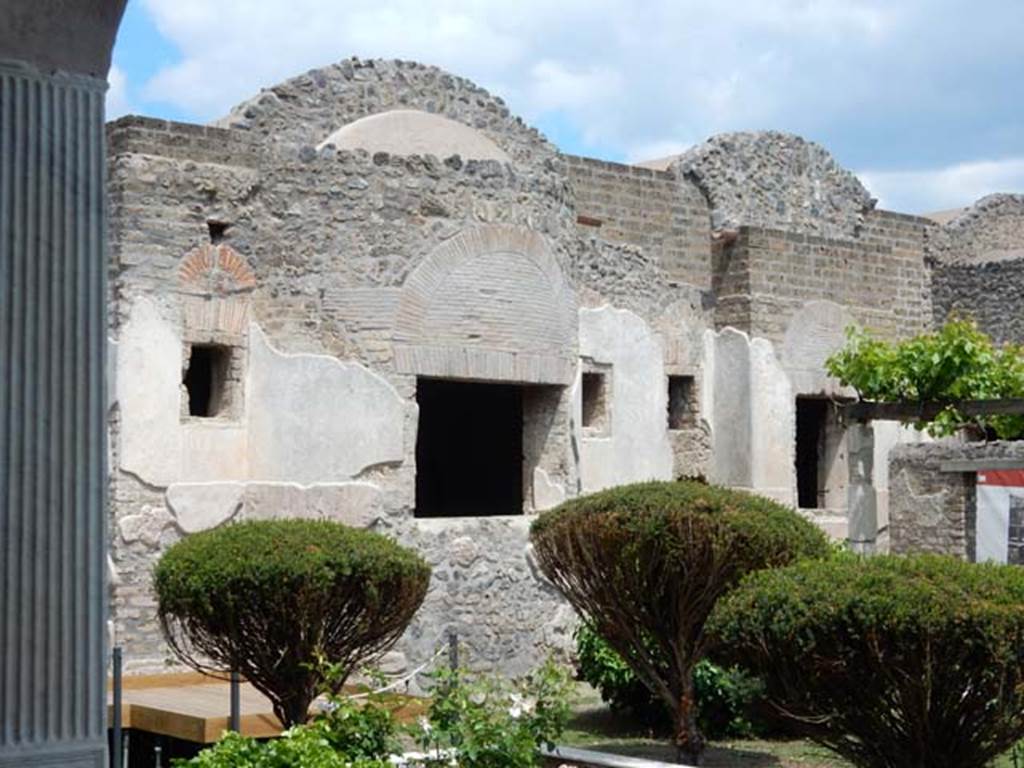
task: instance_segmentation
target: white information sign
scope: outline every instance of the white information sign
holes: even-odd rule
[[[1024,565],[1024,470],[985,470],[977,472],[976,560]]]

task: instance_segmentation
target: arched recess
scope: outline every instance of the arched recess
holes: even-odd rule
[[[362,149],[370,153],[381,152],[398,155],[432,155],[443,159],[457,154],[465,159],[490,160],[510,164],[511,158],[487,136],[471,127],[443,116],[419,110],[403,109],[387,111],[363,117],[341,127],[321,142],[318,148],[333,144],[339,150]]]
[[[503,225],[490,225],[466,230],[436,248],[406,280],[397,314],[394,338],[397,370],[424,376],[510,382],[568,385],[574,378],[577,343],[576,297],[542,236],[526,228]]]

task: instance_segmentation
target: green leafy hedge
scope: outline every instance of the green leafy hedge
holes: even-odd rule
[[[1024,397],[1024,347],[1012,344],[999,347],[970,320],[957,319],[947,322],[938,332],[922,334],[896,343],[884,341],[854,327],[848,328],[846,346],[826,361],[827,371],[845,385],[854,387],[863,399],[880,402],[936,402],[1013,398]],[[932,421],[915,423],[918,428],[926,428],[934,436],[949,436],[965,426],[994,431],[999,438],[1012,439],[1024,436],[1024,416],[965,417],[951,404]]]
[[[389,648],[400,636],[425,597],[430,577],[430,567],[415,553],[378,534],[323,520],[270,520],[239,523],[191,535],[171,547],[159,561],[154,574],[159,618],[171,647],[183,661],[202,671],[224,672],[234,668],[272,700],[275,713],[287,726],[304,722],[309,705],[323,681],[316,660],[321,659],[344,667],[334,683],[338,690],[351,670]]]
[[[981,768],[1024,736],[1024,568],[973,563],[932,555],[908,557],[880,556],[864,560],[846,554],[826,561],[808,562],[752,575],[717,606],[708,628],[716,643],[716,654],[723,662],[740,664],[765,680],[769,702],[801,733],[865,768],[925,767],[936,768]]]
[[[531,539],[541,569],[574,606],[672,713],[674,738],[682,757],[698,760],[704,744],[697,725],[697,707],[693,679],[694,668],[706,651],[704,624],[719,597],[752,570],[788,564],[801,557],[826,555],[830,548],[822,531],[790,509],[762,497],[690,481],[633,484],[574,499],[540,515],[531,528]]]

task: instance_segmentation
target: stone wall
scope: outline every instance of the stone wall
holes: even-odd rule
[[[649,257],[657,259],[665,273],[672,279],[706,289],[710,287],[710,260],[709,215],[707,201],[692,183],[680,179],[673,173],[578,157],[566,156],[569,178],[574,190],[580,232],[587,236],[593,234],[608,242],[641,247]]]
[[[555,149],[539,132],[511,114],[504,102],[467,80],[434,67],[412,62],[389,60],[363,60],[352,58],[327,67],[314,70],[271,87],[235,107],[217,124],[251,132],[262,142],[311,151],[341,127],[366,117],[393,110],[416,110],[445,117],[479,131],[509,155],[517,165],[532,165],[554,161]]]
[[[969,461],[989,459],[1024,459],[1024,442],[960,443],[946,441],[938,443],[899,445],[892,449],[889,460],[889,518],[890,548],[893,553],[926,552],[955,555],[973,561],[975,552],[975,500],[976,472],[943,472],[942,463],[953,461]]]
[[[980,199],[947,224],[937,233],[931,248],[931,254],[936,260],[947,263],[971,264],[1018,259],[1024,258],[1024,194],[993,194]]]
[[[711,209],[711,227],[716,230],[753,226],[834,238],[848,238],[856,235],[876,202],[852,173],[841,167],[825,149],[798,136],[772,131],[718,134],[676,158],[672,165],[681,176],[691,180],[704,192]]]
[[[1024,195],[997,194],[981,199],[944,227],[936,227],[929,245],[929,255],[933,258],[932,283],[934,322],[939,325],[952,315],[973,317],[997,342],[1024,343],[1024,316],[1020,311],[1020,298],[1024,289]]]
[[[228,521],[277,516],[325,516],[385,532],[418,548],[436,569],[428,600],[390,662],[395,669],[425,660],[450,629],[459,632],[475,663],[520,670],[568,644],[573,614],[532,567],[527,544],[528,517],[433,520],[414,518],[418,376],[541,384],[524,395],[524,512],[540,510],[580,491],[630,479],[671,477],[677,465],[699,474],[707,457],[699,420],[676,446],[667,438],[666,371],[698,372],[706,317],[699,288],[674,284],[663,269],[657,242],[640,245],[580,235],[571,187],[561,162],[475,160],[310,147],[291,130],[314,116],[298,107],[283,130],[295,142],[257,138],[257,127],[209,128],[126,117],[110,126],[112,340],[116,342],[117,401],[112,411],[112,594],[116,642],[125,645],[130,670],[158,670],[169,660],[157,628],[149,579],[154,559],[182,535]],[[241,407],[214,419],[189,418],[181,384],[189,343],[228,343],[241,368],[235,386]],[[592,443],[580,430],[578,329],[586,317],[595,318],[585,355],[615,370],[618,383],[608,402],[617,419],[613,434]]]
[[[934,321],[937,326],[953,316],[971,317],[977,321],[981,329],[987,333],[998,343],[1024,343],[1024,314],[1021,310],[1021,302],[1024,295],[1024,259],[971,263],[936,263],[932,270],[932,293]],[[1021,229],[1022,242],[1024,242],[1024,228]]]

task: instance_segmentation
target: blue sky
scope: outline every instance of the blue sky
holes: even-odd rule
[[[130,0],[115,49],[108,108],[111,117],[129,112],[196,122],[212,121],[258,90],[306,70],[351,56],[413,59],[442,66],[493,91],[565,151],[628,162],[671,154],[721,131],[769,128],[792,131],[825,145],[843,165],[858,173],[883,206],[914,213],[964,206],[990,191],[1024,191],[1024,1],[1012,0],[563,0],[164,0]]]

